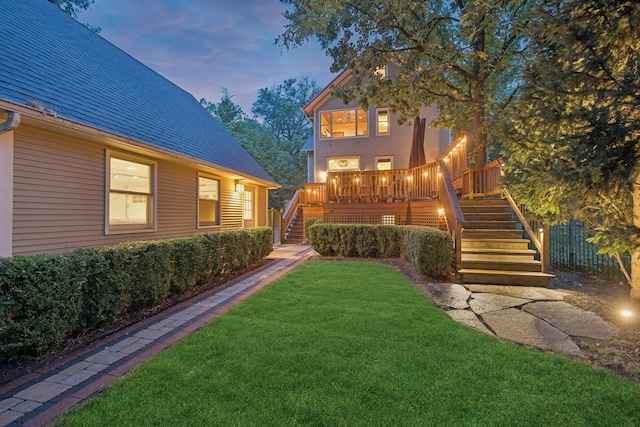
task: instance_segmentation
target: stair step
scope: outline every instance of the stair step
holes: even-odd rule
[[[524,262],[533,261],[536,253],[534,250],[519,250],[470,248],[471,249],[462,249],[461,254],[461,261],[481,261],[494,260],[497,262],[518,262],[520,261]]]
[[[506,199],[498,198],[484,198],[482,199],[460,199],[458,203],[462,206],[467,206],[471,205],[474,206],[479,204],[484,205],[508,205],[508,201]]]
[[[461,242],[461,248],[462,250],[474,248],[481,249],[499,249],[522,250],[528,249],[529,241],[528,239],[489,239],[487,238],[483,239],[463,238]]]
[[[462,239],[464,240],[468,238],[473,239],[489,239],[493,240],[502,239],[522,239],[523,235],[523,231],[516,229],[511,230],[509,229],[470,229],[464,228],[462,231]]]
[[[462,213],[466,215],[467,213],[471,214],[476,213],[511,213],[511,207],[508,205],[476,205],[472,206],[461,206]]]
[[[476,221],[512,221],[514,217],[513,216],[512,212],[504,212],[500,213],[492,212],[468,212],[464,213],[465,224],[469,222]]]
[[[491,259],[490,258],[483,260],[468,260],[463,257],[463,258],[460,264],[460,269],[483,270],[519,271],[540,272],[542,267],[541,262],[533,259],[525,260],[508,260],[510,261]]]
[[[471,229],[498,229],[513,230],[517,229],[518,222],[510,219],[508,220],[467,220],[465,216],[465,221],[462,227],[466,230]]]
[[[547,287],[550,279],[554,277],[553,275],[539,272],[515,271],[492,270],[474,269],[461,269],[458,271],[464,283],[495,284],[522,286],[528,286]]]

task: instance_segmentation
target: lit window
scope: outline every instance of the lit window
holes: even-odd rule
[[[243,219],[246,220],[253,220],[253,191],[249,190],[244,192],[243,215]]]
[[[391,170],[393,161],[392,157],[376,157],[376,170]]]
[[[145,163],[108,156],[108,167],[109,173],[108,192],[109,196],[107,217],[108,221],[107,231],[132,231],[153,229],[154,207],[153,199],[154,193],[154,181],[153,176],[155,164]]]
[[[219,225],[219,181],[217,180],[199,176],[198,179],[198,226],[201,227]]]
[[[377,134],[380,135],[389,134],[390,130],[390,117],[388,109],[378,109],[376,113],[377,121]]]
[[[381,67],[380,67],[375,70],[375,74],[378,75],[383,78],[387,76],[387,67],[385,66]]]
[[[354,171],[360,169],[360,157],[350,157],[332,158],[328,159],[328,171]]]
[[[368,136],[368,128],[367,111],[360,109],[349,109],[347,110],[342,110],[322,112],[320,114],[321,129],[320,130],[321,138],[337,138],[361,136]]]

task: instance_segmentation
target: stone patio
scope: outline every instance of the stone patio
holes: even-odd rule
[[[485,333],[515,342],[545,350],[551,350],[571,355],[578,355],[582,352],[572,338],[583,337],[602,340],[614,339],[618,332],[617,327],[605,321],[594,313],[573,306],[563,301],[565,293],[551,289],[532,287],[481,285],[464,285],[452,283],[431,283],[426,285],[426,291],[435,303],[446,311],[449,316],[460,323]]]

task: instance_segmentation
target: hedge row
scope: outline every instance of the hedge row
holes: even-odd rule
[[[437,277],[444,275],[449,269],[452,261],[452,240],[450,235],[445,232],[428,227],[354,224],[327,224],[317,223],[309,227],[309,236],[310,242],[315,251],[324,256],[366,257],[403,258],[409,260],[419,272],[426,276]]]
[[[123,243],[117,246],[80,249],[66,254],[23,256],[0,259],[0,360],[16,359],[22,356],[39,356],[59,348],[68,337],[80,331],[93,330],[109,325],[124,314],[156,306],[172,296],[179,295],[190,289],[211,282],[215,277],[226,276],[242,272],[271,252],[273,238],[271,228],[259,228],[250,230],[228,231],[177,239]]]

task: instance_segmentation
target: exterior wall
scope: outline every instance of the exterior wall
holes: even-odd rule
[[[15,132],[12,255],[57,252],[88,246],[110,245],[126,241],[177,237],[222,230],[242,228],[242,193],[235,193],[235,180],[216,175],[215,171],[202,169],[161,159],[151,159],[157,162],[156,209],[156,231],[151,231],[111,234],[105,235],[105,189],[106,147],[101,145],[26,126],[20,126]],[[197,228],[197,175],[199,171],[220,179],[221,225],[216,227]],[[123,149],[109,147],[112,153],[132,154]]]
[[[328,164],[327,159],[331,157],[360,157],[360,170],[376,170],[376,157],[393,156],[393,169],[403,169],[408,168],[413,130],[413,122],[402,125],[398,124],[398,115],[390,112],[389,134],[377,135],[377,109],[387,107],[384,105],[370,106],[368,110],[368,135],[356,137],[325,139],[320,138],[321,132],[321,126],[320,113],[324,111],[341,110],[358,107],[355,101],[345,105],[340,99],[326,95],[326,87],[317,98],[319,103],[313,107],[314,150],[308,160],[308,182],[324,182]],[[424,140],[426,163],[436,162],[451,144],[450,131],[432,128],[428,125],[438,117],[436,106],[422,108],[421,117],[426,119],[427,127]],[[387,72],[391,75],[398,71],[397,65],[392,64],[387,67]],[[347,79],[344,84],[350,84]]]
[[[13,190],[13,170],[14,132],[10,131],[0,134],[0,257],[7,257],[12,255],[12,232]]]
[[[348,156],[360,156],[360,170],[375,170],[375,159],[379,156],[393,156],[393,169],[408,169],[411,144],[413,133],[413,124],[398,125],[398,115],[390,113],[390,131],[388,135],[376,135],[376,107],[370,107],[368,111],[368,123],[369,135],[360,137],[348,138],[320,139],[320,111],[358,108],[356,103],[346,105],[337,99],[331,99],[314,112],[314,133],[315,137],[314,164],[314,182],[323,182],[323,174],[328,168],[327,159],[331,157]],[[449,145],[448,131],[427,127],[425,134],[425,155],[427,163],[436,161]],[[428,123],[436,118],[437,112],[435,107],[424,108],[421,115]]]

